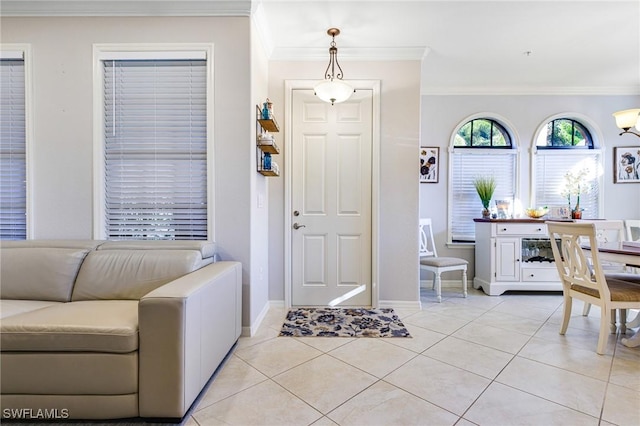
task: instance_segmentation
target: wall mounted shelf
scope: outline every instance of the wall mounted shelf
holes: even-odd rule
[[[267,132],[276,133],[280,131],[275,116],[267,119],[263,118],[261,108],[256,104],[256,120],[257,122],[256,133],[257,143],[256,141],[257,163],[257,171],[264,176],[279,176],[279,169],[277,163],[270,159],[271,154],[276,155],[280,153],[280,151],[273,137],[269,138],[264,136]],[[265,156],[268,154],[270,161],[268,161],[270,167],[265,169]]]

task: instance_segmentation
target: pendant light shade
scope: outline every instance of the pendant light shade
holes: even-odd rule
[[[340,30],[336,28],[330,28],[326,33],[332,37],[329,51],[330,55],[330,59],[329,64],[325,72],[325,79],[314,86],[315,94],[322,100],[332,104],[343,102],[350,98],[354,91],[353,87],[343,80],[343,72],[338,62],[337,55],[338,50],[335,43],[335,36],[340,35]]]
[[[325,80],[318,83],[314,88],[315,94],[322,100],[326,102],[330,102],[331,104],[343,102],[350,98],[350,97],[354,91],[352,87],[347,83],[341,80],[333,79],[335,80]]]

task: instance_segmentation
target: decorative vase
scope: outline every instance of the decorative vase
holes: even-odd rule
[[[572,219],[581,219],[582,217],[582,209],[580,208],[579,201],[579,194],[578,197],[577,202],[574,208],[571,212]]]
[[[578,208],[571,210],[571,215],[572,219],[581,219],[582,217],[582,210]]]
[[[482,213],[482,218],[485,219],[489,219],[491,216],[490,210],[487,208],[483,208]]]

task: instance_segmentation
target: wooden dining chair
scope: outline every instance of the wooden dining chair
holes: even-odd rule
[[[563,318],[560,330],[561,336],[566,334],[572,310],[572,302],[574,298],[601,307],[601,315],[599,335],[596,353],[601,354],[605,353],[607,338],[612,317],[616,310],[620,310],[621,322],[624,323],[627,309],[640,308],[640,285],[614,278],[606,278],[600,263],[597,250],[591,250],[591,261],[588,260],[581,246],[585,238],[591,247],[597,247],[595,223],[586,223],[546,222],[551,241],[559,241],[559,244],[552,244],[552,249],[558,272],[562,282],[564,303],[563,310]]]
[[[594,223],[596,230],[596,240],[598,245],[611,242],[619,242],[625,240],[625,225],[623,220],[603,220],[597,219],[591,220],[587,219],[580,222],[583,223]],[[624,264],[608,262],[602,262],[601,265],[605,273],[605,277],[609,273],[616,273],[627,272],[627,268]],[[583,309],[583,316],[588,316],[591,305],[585,302]],[[615,332],[615,327],[611,331]]]
[[[432,288],[435,288],[438,302],[441,302],[441,274],[445,272],[458,270],[462,272],[462,278],[463,296],[467,298],[467,269],[468,261],[464,259],[452,257],[438,257],[433,234],[432,222],[430,218],[422,218],[419,223],[420,245],[419,251],[420,257],[420,269],[434,273],[433,285]]]
[[[640,241],[640,219],[628,219],[624,221],[625,225],[626,233],[626,241]]]

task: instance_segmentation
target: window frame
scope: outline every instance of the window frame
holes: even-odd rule
[[[514,167],[514,199],[520,199],[520,176],[521,172],[520,157],[520,144],[519,137],[515,130],[515,126],[507,119],[497,114],[490,112],[481,112],[469,116],[460,121],[451,134],[448,149],[448,171],[447,194],[447,245],[455,248],[466,247],[475,247],[475,241],[463,242],[453,241],[452,223],[453,213],[453,157],[456,150],[464,150],[468,151],[470,155],[492,152],[502,155],[513,155]],[[485,119],[494,121],[503,128],[508,135],[511,141],[511,147],[494,146],[492,147],[463,147],[454,145],[456,136],[462,127],[470,121],[478,119]]]
[[[33,163],[34,159],[33,144],[33,86],[32,51],[31,44],[25,43],[0,43],[0,54],[14,55],[21,54],[24,62],[24,87],[25,109],[25,164],[26,172],[25,197],[26,201],[25,212],[25,238],[28,240],[35,238],[35,230],[33,216]]]
[[[105,205],[106,201],[105,186],[105,165],[104,161],[105,145],[104,133],[105,129],[104,112],[104,83],[102,69],[102,60],[143,59],[187,59],[195,54],[205,55],[206,61],[206,121],[207,201],[207,241],[215,241],[214,213],[215,191],[214,156],[214,59],[213,51],[215,46],[211,43],[130,43],[122,44],[93,44],[93,145],[94,149],[93,164],[93,239],[107,239],[105,226],[106,218]]]
[[[602,142],[604,139],[599,129],[591,119],[583,114],[572,112],[565,112],[552,115],[544,119],[539,125],[533,135],[530,151],[530,175],[529,200],[531,206],[537,206],[536,194],[537,172],[537,160],[539,155],[554,155],[553,152],[557,152],[560,155],[580,155],[591,154],[598,157],[598,166],[599,170],[596,170],[598,187],[598,205],[597,218],[601,218],[604,214],[605,198],[605,191],[604,172],[606,161],[606,150]],[[590,134],[592,147],[587,146],[559,147],[538,146],[537,141],[541,133],[546,131],[546,128],[549,122],[560,119],[569,119],[577,122],[585,128]],[[572,197],[572,206],[575,205],[575,197]]]

